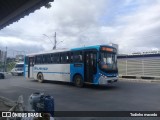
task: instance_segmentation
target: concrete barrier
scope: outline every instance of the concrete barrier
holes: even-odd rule
[[[150,76],[128,76],[124,75],[126,76],[121,75],[120,77],[119,75],[119,80],[125,80],[130,81],[143,82],[160,82],[160,77],[154,76],[156,77]]]

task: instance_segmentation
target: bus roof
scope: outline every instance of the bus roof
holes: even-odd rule
[[[111,48],[115,48],[113,46],[105,45],[96,45],[94,46],[86,46],[77,48],[65,49],[67,48],[53,50],[41,52],[36,53],[26,54],[26,56],[30,56],[31,57],[37,55],[45,54],[50,53],[62,52],[67,51],[81,50],[90,49],[94,49],[92,48],[99,50],[100,47],[103,46],[110,47]]]
[[[73,48],[70,50],[77,50],[90,49],[95,49],[99,50],[99,48],[103,46],[107,47],[114,48],[113,46],[105,45],[96,45],[94,46],[86,46],[77,48]]]
[[[43,54],[52,53],[61,52],[66,51],[70,51],[70,49],[62,48],[64,49],[59,49],[47,51],[40,52],[36,53],[26,54],[26,56],[31,56]]]

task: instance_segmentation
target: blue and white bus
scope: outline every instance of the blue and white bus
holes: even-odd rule
[[[25,56],[25,67],[24,71],[26,79],[27,78],[32,78],[39,81],[40,82],[44,82],[45,80],[64,81],[69,82],[73,82],[76,86],[81,87],[86,83],[98,85],[106,85],[109,83],[113,83],[118,81],[118,77],[117,58],[117,51],[114,47],[106,45],[98,45],[96,46],[91,46],[79,48],[70,49],[54,50],[47,52],[38,53],[34,54],[30,54]]]

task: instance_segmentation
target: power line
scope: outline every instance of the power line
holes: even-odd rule
[[[54,39],[55,43],[54,44],[53,50],[56,49],[57,42],[56,37],[56,33],[55,31]]]

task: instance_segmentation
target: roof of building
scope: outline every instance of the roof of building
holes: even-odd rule
[[[55,0],[0,0],[0,30],[9,25],[19,20],[25,16],[31,14],[29,13],[33,13],[36,10],[42,8],[40,7],[44,6],[50,2],[52,2]]]
[[[150,57],[160,57],[160,54],[142,54],[140,55],[118,55],[118,57],[119,59],[124,58],[137,58]]]

